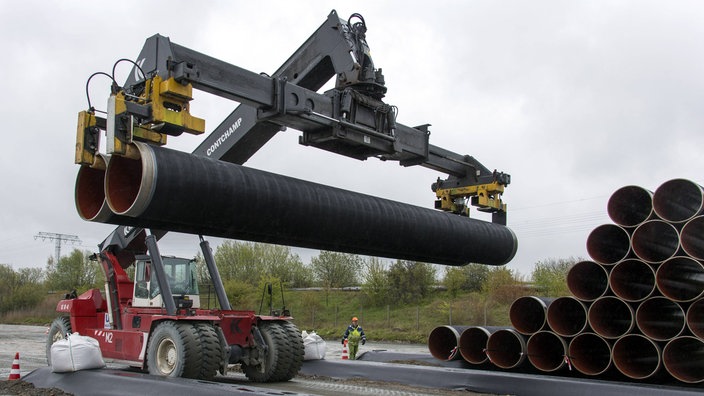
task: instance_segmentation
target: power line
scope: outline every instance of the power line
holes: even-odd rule
[[[83,242],[76,235],[72,235],[55,233],[44,232],[40,232],[34,236],[35,240],[39,238],[43,240],[47,240],[55,241],[55,264],[58,264],[60,258],[61,248],[62,243],[76,243],[80,244]]]

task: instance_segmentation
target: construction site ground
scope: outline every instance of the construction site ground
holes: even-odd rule
[[[251,394],[280,395],[335,395],[346,393],[361,395],[480,395],[503,394],[532,395],[599,395],[678,396],[701,395],[702,387],[680,387],[656,384],[639,384],[557,376],[537,375],[532,373],[469,369],[462,361],[442,362],[432,358],[424,345],[368,343],[364,346],[362,359],[355,361],[341,359],[342,346],[337,342],[329,342],[325,360],[306,360],[299,375],[289,382],[265,384],[251,383],[234,365],[232,371],[223,376],[219,375],[212,381],[201,381],[178,378],[155,377],[118,365],[110,365],[105,369],[80,371],[73,373],[52,373],[46,362],[45,351],[46,328],[39,326],[0,325],[0,380],[0,395],[118,395],[144,392],[147,387],[156,394],[185,395]],[[6,381],[16,352],[20,353],[21,381]]]

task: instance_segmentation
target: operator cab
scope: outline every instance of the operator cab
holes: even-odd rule
[[[196,268],[196,261],[192,259],[179,258],[171,256],[162,256],[163,266],[167,281],[177,308],[200,308],[200,301]],[[151,257],[147,255],[138,255],[135,262],[134,291],[132,307],[160,307],[165,306],[157,277],[153,270]]]

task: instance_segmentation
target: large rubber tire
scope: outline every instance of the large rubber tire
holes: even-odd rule
[[[62,316],[54,319],[49,329],[47,338],[46,343],[46,352],[47,364],[51,366],[51,347],[53,343],[59,340],[64,339],[72,332],[72,329],[69,317]]]
[[[286,366],[286,358],[290,353],[288,343],[286,339],[287,335],[281,324],[276,322],[265,321],[260,323],[258,327],[264,341],[268,348],[267,356],[263,360],[262,364],[258,365],[252,365],[242,364],[242,368],[247,378],[252,381],[257,382],[270,382],[279,381],[286,376],[288,369]]]
[[[147,349],[147,365],[149,373],[153,375],[176,377],[198,378],[200,371],[200,366],[203,356],[199,342],[200,338],[196,329],[191,323],[184,323],[169,321],[165,321],[156,326],[150,337]]]
[[[210,380],[214,378],[224,359],[224,351],[219,339],[218,334],[212,324],[204,322],[198,322],[193,325],[199,337],[199,342],[203,357],[200,366],[200,370],[197,379]]]
[[[305,352],[302,335],[297,326],[290,322],[283,322],[282,326],[286,334],[286,339],[289,345],[288,348],[289,354],[285,359],[289,362],[284,364],[288,369],[283,375],[283,377],[277,379],[277,381],[287,381],[295,377],[298,373],[303,363]]]

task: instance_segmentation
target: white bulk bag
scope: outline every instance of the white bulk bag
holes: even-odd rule
[[[71,372],[88,369],[102,368],[106,366],[103,360],[98,341],[91,337],[81,335],[77,333],[72,333],[65,339],[59,340],[53,343],[51,347],[51,362],[52,372]]]
[[[326,352],[326,342],[318,335],[314,331],[309,334],[304,331],[303,333],[304,349],[305,351],[304,356],[304,360],[317,360],[324,359]]]

